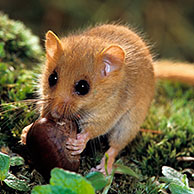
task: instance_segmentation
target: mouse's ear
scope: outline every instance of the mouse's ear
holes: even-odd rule
[[[61,55],[63,51],[62,47],[61,42],[59,39],[52,31],[48,31],[46,34],[46,38],[45,45],[47,57],[51,58],[55,58],[57,54],[58,55]]]
[[[125,51],[118,45],[110,45],[110,46],[104,49],[101,54],[103,62],[105,65],[103,70],[102,71],[102,75],[105,76],[109,75],[112,72],[120,70],[125,61]]]

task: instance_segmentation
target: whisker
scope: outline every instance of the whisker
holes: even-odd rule
[[[34,102],[35,103],[41,101],[46,101],[52,99],[50,98],[45,98],[43,99],[37,98],[35,99],[30,99],[22,100],[11,102],[4,103],[0,104],[0,106],[3,105],[15,104],[20,103],[30,103]]]
[[[12,130],[16,128],[20,129],[20,128],[24,127],[24,126],[23,122],[24,123],[30,119],[30,120],[32,120],[35,116],[34,108],[31,108],[30,112],[33,114],[26,116],[26,113],[27,115],[29,111],[25,111],[25,110],[21,108],[16,111],[13,111],[12,114],[9,114],[9,117],[7,116],[6,115],[1,117],[1,123],[0,125],[2,130],[6,130],[8,129]],[[19,122],[22,123],[20,126]],[[24,115],[25,113],[25,117]],[[33,118],[31,119],[29,118]]]
[[[25,126],[23,126],[28,120],[33,121],[36,117],[37,119],[37,112],[39,112],[38,108],[39,105],[39,107],[43,105],[47,104],[50,99],[26,99],[28,100],[24,100],[13,102],[11,102],[0,104],[0,117],[1,121],[0,125],[0,129],[3,130],[11,129],[12,130],[15,128],[20,128]],[[9,113],[9,115],[5,114],[8,113]]]
[[[14,110],[16,111],[17,109],[24,108],[27,106],[35,106],[38,102],[41,103],[45,101],[45,99],[27,99],[29,100],[24,100],[13,102],[4,103],[0,104],[0,115],[4,114],[10,111],[14,111]],[[8,109],[6,110],[3,109]]]
[[[99,125],[99,123],[96,123],[95,120],[94,116],[87,111],[86,111],[82,109],[81,108],[78,112],[79,116],[80,116],[80,120],[85,122],[81,122],[81,125],[85,125],[90,124],[93,122],[96,124],[94,125]]]
[[[80,118],[77,116],[74,110],[71,110],[74,108],[70,108],[72,109],[69,109],[70,113],[70,119],[75,121],[78,127],[78,132],[80,132],[79,123]]]
[[[53,106],[54,98],[50,98],[49,101],[48,100],[44,107],[44,117],[48,117],[50,113],[50,107],[52,107]]]
[[[68,113],[68,105],[69,107],[68,103],[64,103],[63,106],[64,111],[64,115],[67,115]]]
[[[42,99],[28,99],[26,100],[15,101],[13,102],[1,103],[0,106],[7,106],[5,105],[9,106],[7,105],[13,105],[21,103],[27,103],[25,104],[30,103],[35,103],[41,100]]]

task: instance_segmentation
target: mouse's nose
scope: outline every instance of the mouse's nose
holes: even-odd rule
[[[55,119],[61,119],[69,117],[72,113],[72,109],[73,107],[72,103],[69,98],[63,98],[57,97],[59,98],[56,98],[53,102],[51,106],[50,112],[51,116]]]

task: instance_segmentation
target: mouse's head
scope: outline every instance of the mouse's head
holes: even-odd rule
[[[107,98],[115,94],[119,87],[123,74],[123,70],[125,59],[125,52],[119,45],[111,45],[99,39],[85,36],[71,36],[60,40],[53,32],[49,31],[46,35],[46,41],[45,45],[46,49],[46,64],[41,79],[41,96],[44,100],[40,115],[45,116],[48,114],[55,118],[72,117],[81,116],[85,113],[89,113],[104,104]]]

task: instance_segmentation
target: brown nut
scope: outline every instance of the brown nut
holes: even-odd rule
[[[34,164],[36,169],[44,176],[47,181],[50,176],[50,171],[55,167],[64,168],[62,169],[73,171],[78,171],[80,163],[80,155],[75,156],[71,155],[71,151],[66,148],[66,141],[69,137],[76,138],[77,132],[77,126],[75,121],[66,120],[62,123],[57,123],[52,120],[45,118],[40,118],[33,124],[29,131],[27,135],[26,144],[29,150]]]

